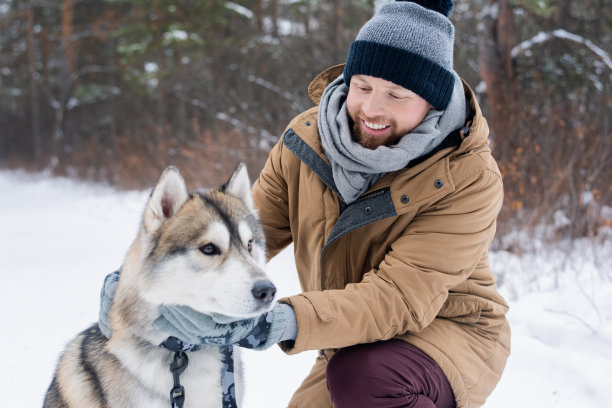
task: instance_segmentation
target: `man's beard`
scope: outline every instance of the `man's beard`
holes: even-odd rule
[[[370,135],[363,133],[361,127],[359,118],[357,121],[353,120],[352,115],[348,114],[348,118],[351,130],[351,137],[354,142],[359,143],[362,147],[373,150],[380,146],[386,146],[386,147],[397,144],[401,140],[405,133],[400,134],[393,132],[381,143],[381,140]],[[392,123],[391,126],[393,130],[397,127]]]

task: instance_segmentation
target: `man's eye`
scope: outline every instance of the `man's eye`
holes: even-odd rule
[[[220,248],[215,245],[211,243],[207,243],[209,244],[202,245],[199,249],[203,254],[209,256],[220,255],[221,253]]]

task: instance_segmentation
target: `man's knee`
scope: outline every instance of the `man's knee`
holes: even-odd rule
[[[326,371],[327,377],[327,385],[331,395],[335,406],[353,406],[348,401],[364,401],[364,406],[368,406],[366,402],[371,399],[371,395],[381,378],[377,375],[378,371],[375,353],[369,345],[362,345],[345,348],[340,350],[334,354],[328,363]]]
[[[415,347],[400,340],[390,340],[390,341],[359,345],[341,349],[331,358],[327,366],[327,384],[334,406],[338,408],[349,407],[353,408],[366,407],[412,407],[417,408],[454,407],[454,397],[449,385],[439,367],[424,353]]]

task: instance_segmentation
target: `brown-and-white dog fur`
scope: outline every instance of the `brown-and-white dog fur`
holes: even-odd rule
[[[214,313],[243,318],[255,317],[270,310],[273,302],[253,292],[255,282],[271,285],[264,271],[266,262],[264,235],[254,210],[246,167],[241,163],[224,186],[215,190],[189,192],[178,170],[172,167],[165,170],[147,202],[138,234],[125,258],[109,316],[112,337],[107,339],[96,324],[81,333],[70,342],[60,358],[54,377],[45,397],[44,408],[73,407],[127,407],[168,408],[173,379],[169,368],[174,354],[159,346],[169,335],[155,329],[153,323],[159,316],[159,304],[183,304],[203,313]],[[218,347],[207,347],[189,354],[189,364],[180,379],[186,391],[185,407],[221,407],[221,357]],[[236,370],[236,393],[239,402],[241,393],[239,370]]]

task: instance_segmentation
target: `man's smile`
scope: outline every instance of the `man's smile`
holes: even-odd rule
[[[363,124],[368,128],[372,129],[373,130],[381,130],[391,126],[390,125],[384,124],[377,124],[362,120]]]

